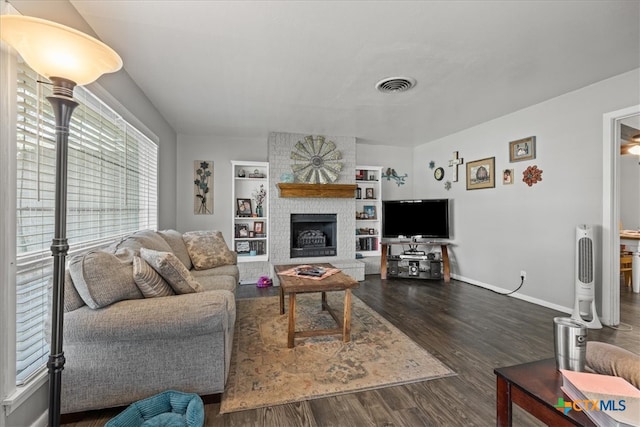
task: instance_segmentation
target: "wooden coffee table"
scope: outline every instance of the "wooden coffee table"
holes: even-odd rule
[[[278,274],[297,266],[298,265],[278,265],[273,266],[280,281],[280,314],[285,314],[284,297],[286,293],[289,297],[288,330],[287,348],[293,348],[295,344],[295,338],[299,338],[326,335],[341,335],[344,342],[350,342],[351,314],[351,289],[360,286],[357,281],[343,272],[339,272],[319,280],[310,279],[302,276],[289,276]],[[296,294],[311,292],[321,292],[321,307],[328,312],[337,323],[337,328],[302,331],[295,331]],[[328,304],[325,292],[345,291],[343,317],[341,319]],[[334,268],[331,264],[324,263],[312,265],[328,268]]]
[[[498,368],[493,371],[497,377],[496,414],[496,426],[512,426],[512,403],[515,403],[549,426],[591,426],[595,425],[584,412],[572,410],[565,414],[556,408],[559,397],[570,401],[560,388],[563,382],[562,375],[556,368],[555,359],[552,358],[509,367]]]

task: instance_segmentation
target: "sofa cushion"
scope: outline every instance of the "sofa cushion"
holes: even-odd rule
[[[640,386],[640,356],[620,347],[608,343],[593,341],[588,341],[586,352],[586,366],[598,374],[622,377],[638,389]]]
[[[177,256],[187,269],[191,270],[193,266],[186,246],[182,237],[181,233],[175,230],[163,230],[157,232],[167,243],[171,247],[171,251]]]
[[[153,230],[142,230],[134,233],[123,238],[119,241],[111,245],[109,249],[114,252],[123,248],[128,248],[133,250],[135,255],[138,255],[141,248],[144,248],[171,253],[172,249],[165,239]]]
[[[220,231],[195,231],[184,233],[182,236],[195,270],[204,270],[213,268],[224,265],[231,265],[237,263],[237,254],[229,249]]]
[[[236,285],[239,281],[239,270],[237,265],[224,265],[212,269],[202,270],[191,270],[191,273],[194,278],[200,282],[200,278],[204,276],[230,276],[234,277]]]
[[[218,290],[226,290],[232,292],[235,296],[237,288],[237,282],[233,276],[215,275],[209,276],[202,276],[197,278],[198,282],[202,287],[205,291]]]
[[[85,303],[75,287],[69,269],[65,270],[64,295],[64,313],[69,312],[77,309],[85,305]]]
[[[199,283],[195,280],[177,256],[170,252],[160,252],[145,248],[140,248],[140,255],[145,261],[165,279],[177,294],[183,294],[196,292],[200,292],[203,290]]]
[[[133,252],[129,249],[120,249],[114,254],[103,251],[94,251],[72,258],[69,264],[69,270],[74,284],[79,294],[87,305],[93,309],[101,308],[118,301],[130,299],[139,299],[143,297],[133,278]]]
[[[143,259],[137,256],[135,256],[133,260],[133,272],[134,280],[145,298],[166,296],[175,295],[175,293],[169,284]]]

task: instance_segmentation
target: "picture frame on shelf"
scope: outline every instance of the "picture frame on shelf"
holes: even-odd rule
[[[248,254],[250,251],[250,245],[249,241],[243,240],[239,241],[236,241],[235,249],[238,254]]]
[[[531,160],[536,158],[536,137],[533,136],[509,142],[509,162],[516,162],[520,161]]]
[[[470,162],[468,162],[466,166],[467,178],[467,190],[483,189],[488,188],[495,188],[495,157],[491,157]]]
[[[256,234],[263,234],[264,232],[264,222],[262,221],[255,221],[254,223],[254,227],[253,232]]]
[[[237,215],[240,217],[249,217],[253,214],[252,213],[251,199],[238,198],[237,201]]]
[[[365,191],[365,198],[368,199],[375,199],[374,187],[367,187]]]
[[[372,205],[366,205],[363,207],[364,215],[365,213],[367,219],[375,219],[377,218],[376,211],[376,206]]]
[[[249,235],[249,228],[248,224],[242,223],[240,223],[235,225],[235,236],[238,237],[248,237]]]

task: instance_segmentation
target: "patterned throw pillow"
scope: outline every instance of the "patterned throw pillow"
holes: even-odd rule
[[[171,295],[175,295],[175,293],[169,284],[144,260],[137,256],[135,256],[133,260],[133,277],[139,289],[146,298],[167,296]]]
[[[168,252],[160,252],[144,248],[140,248],[140,256],[157,272],[165,279],[177,294],[184,294],[204,291],[201,286],[192,276],[181,261],[172,253]]]
[[[184,233],[182,237],[185,243],[195,270],[204,270],[214,268],[219,266],[236,264],[237,260],[237,254],[229,249],[220,231],[195,231]]]
[[[74,284],[78,292],[86,304],[93,309],[101,308],[121,300],[139,299],[144,298],[133,279],[133,251],[129,249],[120,249],[114,254],[103,251],[95,251],[70,259],[69,270]]]

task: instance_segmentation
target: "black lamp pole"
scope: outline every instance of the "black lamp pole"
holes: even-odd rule
[[[53,84],[53,95],[47,98],[53,108],[56,125],[56,170],[54,236],[51,247],[52,254],[54,258],[53,269],[53,298],[51,310],[51,349],[47,365],[49,374],[49,426],[56,427],[60,425],[61,400],[61,379],[65,361],[63,350],[64,285],[66,256],[69,248],[66,237],[67,171],[69,124],[74,110],[79,105],[73,98],[74,82],[63,78],[50,77]]]

